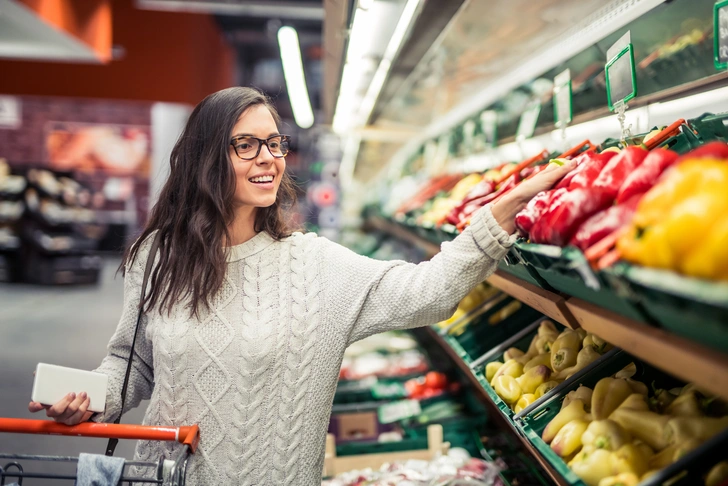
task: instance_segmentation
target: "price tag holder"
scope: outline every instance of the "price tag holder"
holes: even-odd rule
[[[563,129],[571,122],[573,117],[572,100],[572,85],[570,71],[571,70],[567,69],[555,77],[553,93],[554,113],[556,127]]]
[[[463,148],[462,152],[464,155],[468,155],[472,154],[475,150],[474,144],[474,140],[476,125],[475,121],[471,120],[467,120],[464,124],[462,129],[463,135],[463,139],[462,144]]]
[[[608,100],[608,104],[611,111],[615,111],[615,107],[620,103],[625,104],[637,95],[637,88],[636,73],[634,57],[634,50],[632,45],[630,32],[628,32],[610,48],[607,54],[607,62],[605,68]]]
[[[521,116],[518,126],[516,137],[516,141],[522,141],[531,138],[534,134],[541,110],[541,102],[531,102]]]
[[[372,394],[374,398],[378,400],[383,399],[397,399],[406,397],[407,393],[402,383],[398,382],[377,382],[372,388]]]
[[[494,148],[497,144],[497,112],[492,110],[488,110],[481,113],[480,118],[480,122],[485,148]]]
[[[421,407],[418,400],[400,400],[380,406],[378,409],[378,419],[381,424],[388,424],[416,416],[421,414]]]
[[[716,69],[723,70],[728,68],[728,0],[722,0],[715,3],[714,8],[714,62]]]

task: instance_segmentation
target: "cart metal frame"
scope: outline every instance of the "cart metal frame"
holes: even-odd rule
[[[72,436],[140,440],[172,441],[183,444],[183,450],[172,460],[167,460],[162,457],[157,462],[139,461],[126,461],[125,468],[134,466],[156,470],[156,478],[135,477],[123,474],[119,484],[143,483],[170,486],[184,486],[187,466],[190,455],[195,453],[200,439],[199,429],[198,425],[174,427],[94,423],[84,423],[72,426],[65,425],[46,420],[37,420],[10,418],[0,418],[0,433],[11,433]],[[21,462],[35,461],[44,462],[77,462],[79,457],[23,454],[0,454],[0,460],[10,461],[3,465],[0,462],[0,486],[4,486],[9,478],[22,486],[24,478],[34,478],[69,480],[75,480],[77,475],[45,473],[25,471]]]

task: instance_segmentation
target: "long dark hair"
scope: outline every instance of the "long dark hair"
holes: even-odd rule
[[[191,315],[199,316],[198,310],[209,307],[210,300],[223,284],[227,265],[227,242],[231,241],[228,229],[234,218],[233,198],[236,188],[236,179],[229,153],[230,135],[241,114],[253,106],[262,105],[268,108],[279,126],[281,121],[270,100],[257,89],[243,87],[232,87],[209,95],[195,107],[170,156],[170,173],[137,244],[130,245],[124,253],[121,270],[135,261],[142,243],[156,231],[161,235],[158,264],[151,276],[148,293],[141,303],[148,310],[158,305],[160,313],[164,310],[170,313],[176,303],[189,298]],[[296,203],[296,187],[288,172],[283,173],[275,204],[269,207],[256,209],[255,232],[265,232],[277,240],[290,236],[292,229],[289,211]]]

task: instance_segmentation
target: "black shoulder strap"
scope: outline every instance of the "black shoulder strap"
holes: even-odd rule
[[[132,341],[123,384],[121,394],[121,407],[119,415],[114,422],[116,424],[120,423],[121,416],[124,409],[128,385],[130,377],[135,346],[143,312],[143,299],[146,293],[147,285],[151,271],[161,239],[161,233],[157,232],[155,236],[148,256],[144,273],[140,296],[139,307],[134,334]],[[112,437],[108,442],[105,455],[112,456],[118,443],[118,439]]]

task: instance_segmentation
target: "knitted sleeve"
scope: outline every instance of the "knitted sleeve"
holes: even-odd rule
[[[123,310],[118,326],[107,347],[107,355],[95,371],[108,375],[108,382],[105,412],[93,416],[92,420],[98,422],[113,422],[120,413],[122,388],[136,323],[143,276],[152,241],[152,236],[143,242],[135,260],[126,266],[124,286],[124,297]],[[153,373],[152,346],[146,335],[147,316],[143,316],[138,334],[124,409],[124,413],[137,406],[142,401],[151,397],[153,386]]]
[[[487,206],[474,215],[471,226],[451,242],[442,243],[440,252],[432,259],[417,265],[400,261],[389,262],[379,261],[358,255],[348,249],[322,238],[317,238],[322,249],[320,253],[328,318],[345,333],[348,344],[374,334],[390,330],[412,328],[433,324],[448,318],[453,314],[460,300],[493,272],[513,242],[514,237],[510,237],[498,224],[491,213],[491,207]]]

